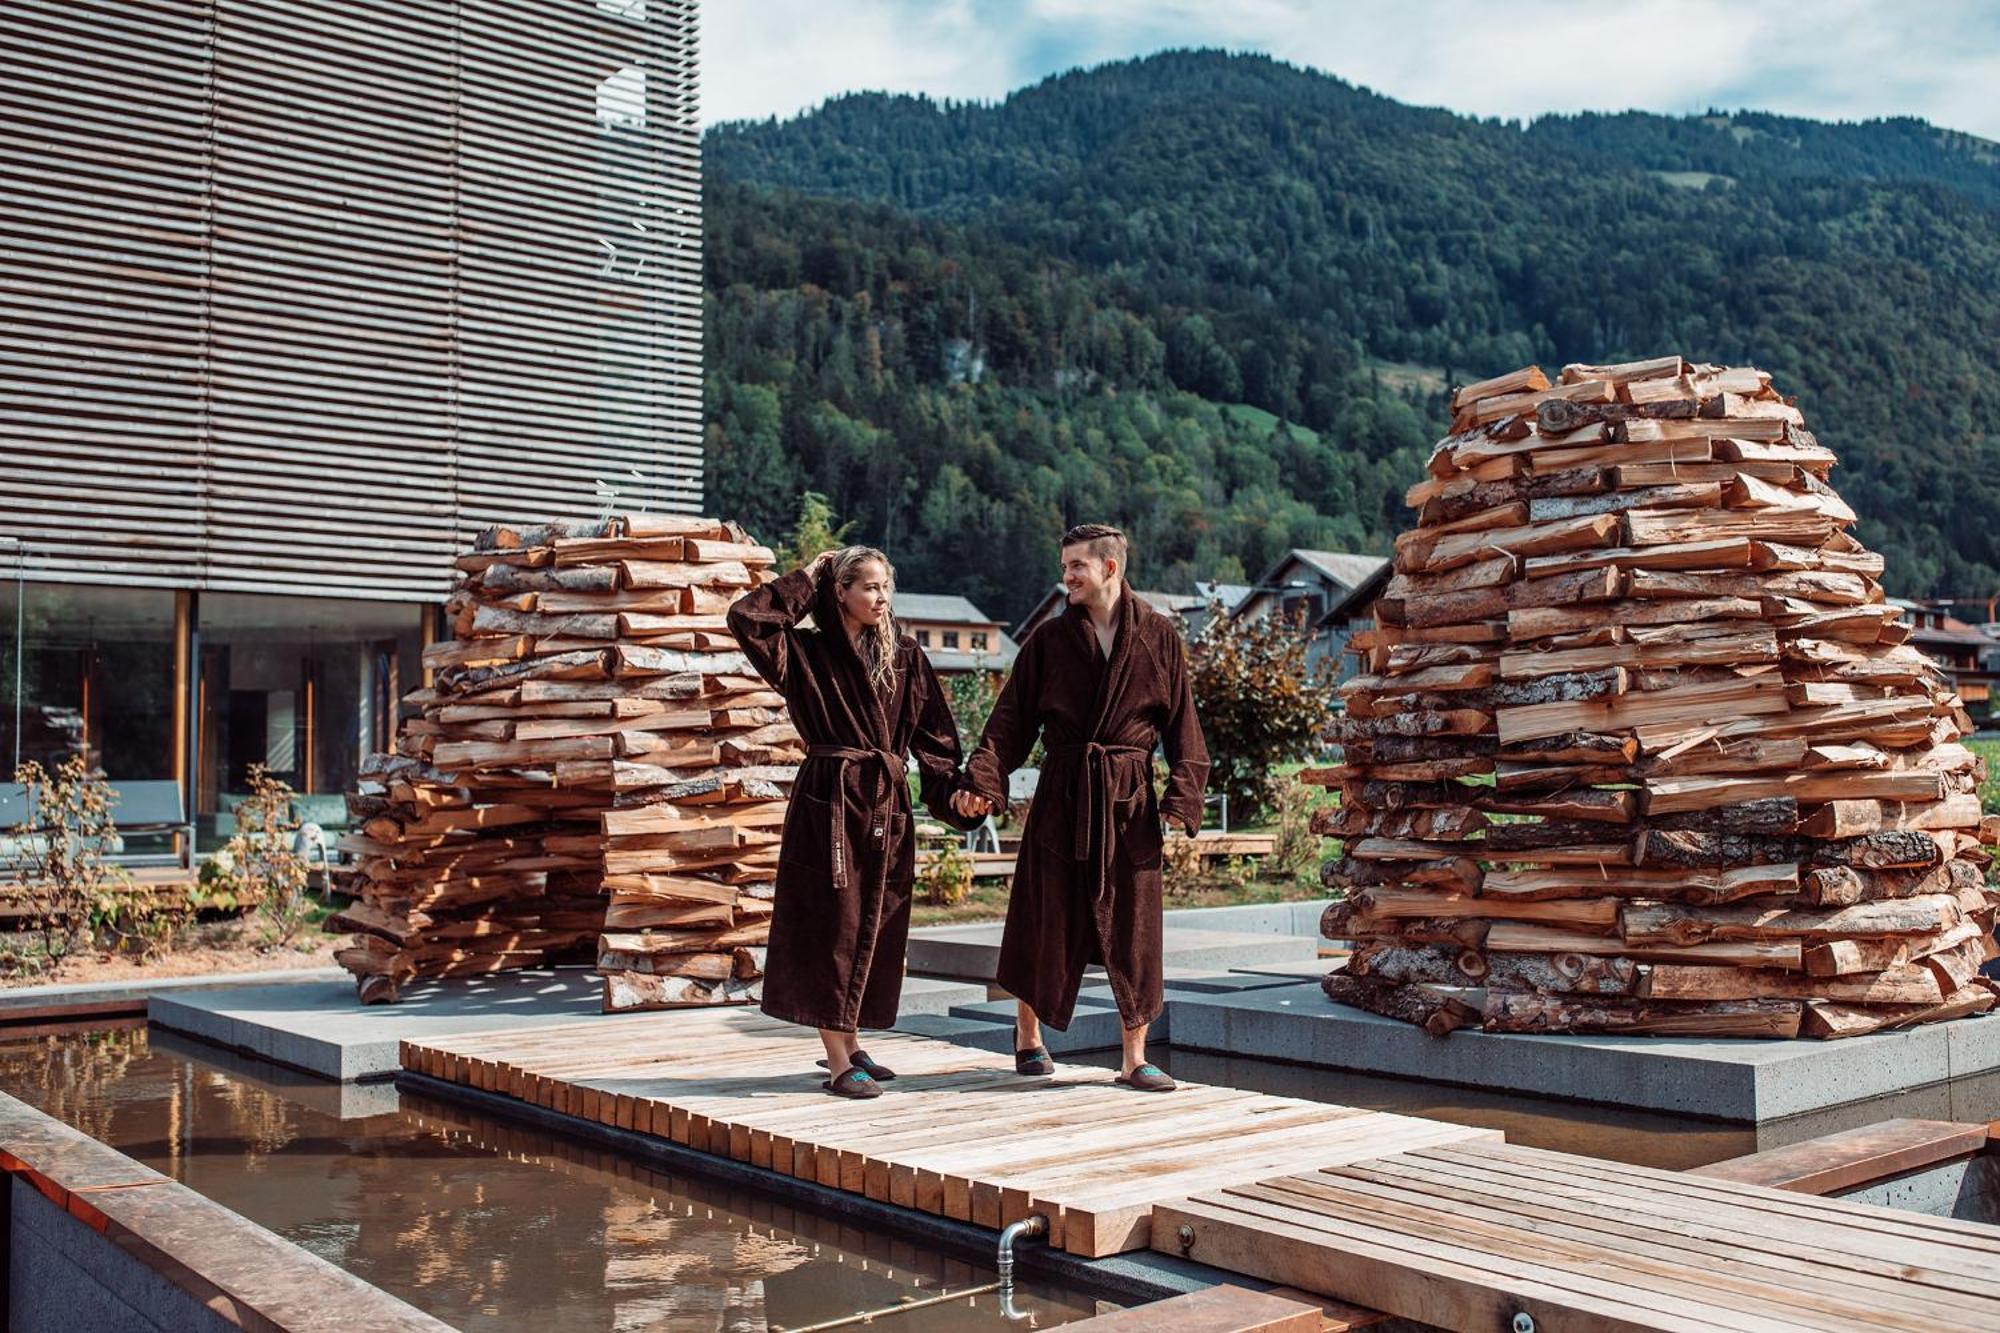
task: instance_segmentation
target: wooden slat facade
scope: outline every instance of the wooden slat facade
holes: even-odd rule
[[[488,522],[594,517],[609,507],[693,512],[700,502],[700,209],[694,0],[12,0],[0,10],[0,520],[0,531],[30,543],[30,578],[415,600],[442,599],[456,550]]]

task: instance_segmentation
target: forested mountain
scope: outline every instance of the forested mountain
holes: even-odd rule
[[[1443,386],[1527,363],[1622,359],[1668,352],[1770,369],[1845,463],[1834,479],[1864,516],[1863,539],[1887,552],[1894,592],[1983,594],[2000,582],[2000,169],[1990,143],[1905,120],[1836,126],[1763,115],[1559,117],[1524,127],[1415,108],[1261,57],[1182,52],[1067,74],[986,107],[884,95],[846,96],[792,122],[724,125],[707,134],[710,489],[717,508],[781,532],[799,488],[822,489],[859,535],[888,545],[909,588],[964,592],[1004,617],[1020,614],[1052,571],[1051,534],[1084,516],[1124,521],[1138,538],[1140,583],[1184,589],[1194,578],[1255,576],[1288,545],[1382,550],[1402,518],[1399,498],[1443,424]]]

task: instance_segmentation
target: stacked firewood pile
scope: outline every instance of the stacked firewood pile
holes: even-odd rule
[[[766,576],[774,557],[731,523],[645,514],[585,525],[490,529],[458,563],[460,575],[447,606],[454,636],[424,652],[434,682],[404,700],[420,714],[402,725],[395,755],[373,757],[348,805],[359,828],[340,843],[355,858],[342,886],[358,900],[329,924],[357,935],[339,959],[357,977],[363,1001],[394,1000],[403,982],[594,959],[605,978],[605,1009],[750,1001],[758,996],[783,800],[803,751],[777,697],[752,671],[724,623],[728,604]]]
[[[1856,516],[1826,482],[1835,460],[1761,370],[1690,364],[1677,356],[1624,365],[1567,366],[1554,386],[1537,367],[1460,389],[1453,428],[1408,496],[1420,522],[1396,541],[1392,579],[1351,649],[1364,659],[1334,733],[1344,764],[1316,775],[1341,795],[1319,827],[1347,841],[1325,878],[1347,896],[1327,912],[1324,933],[1356,942],[1350,962],[1325,982],[1332,999],[1446,1030],[1472,1022],[1492,1031],[1647,1032],[1833,1037],[1980,1012],[1995,1005],[1996,987],[1977,973],[1996,954],[1987,862],[2000,822],[1980,814],[1981,760],[1959,741],[1971,723],[1941,673],[1916,649],[1878,583],[1884,563],[1849,534]]]

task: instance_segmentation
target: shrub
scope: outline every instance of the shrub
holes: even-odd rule
[[[1308,664],[1310,637],[1298,619],[1274,615],[1262,619],[1232,620],[1218,608],[1191,646],[1189,660],[1191,686],[1214,767],[1212,781],[1229,799],[1231,826],[1247,823],[1272,806],[1277,798],[1276,766],[1317,753],[1334,712],[1335,676],[1331,663]]]
[[[312,916],[314,903],[308,893],[309,863],[293,847],[300,823],[293,811],[294,792],[287,783],[271,776],[265,765],[253,765],[249,772],[251,794],[234,808],[236,831],[223,850],[203,867],[203,889],[219,905],[254,905],[273,946],[287,945]]]
[[[130,875],[108,861],[116,836],[112,812],[118,797],[103,773],[79,750],[62,761],[53,774],[31,760],[17,767],[13,780],[27,789],[29,817],[10,831],[22,850],[16,873],[35,912],[27,921],[36,949],[11,959],[16,967],[37,968],[58,964],[66,957],[97,944],[99,934],[138,942],[145,952],[156,946],[151,940],[124,927],[134,908],[129,899]]]
[[[969,894],[973,881],[974,861],[961,849],[957,838],[942,841],[935,852],[922,864],[917,877],[919,898],[924,904],[949,907],[962,902]]]

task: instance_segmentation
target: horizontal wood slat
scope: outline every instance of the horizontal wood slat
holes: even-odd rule
[[[701,499],[701,288],[696,9],[691,0],[651,0],[617,9],[589,0],[19,0],[0,8],[0,380],[11,410],[0,426],[0,531],[30,542],[30,577],[426,600],[444,595],[454,553],[484,524],[592,517],[609,504],[692,513]]]

